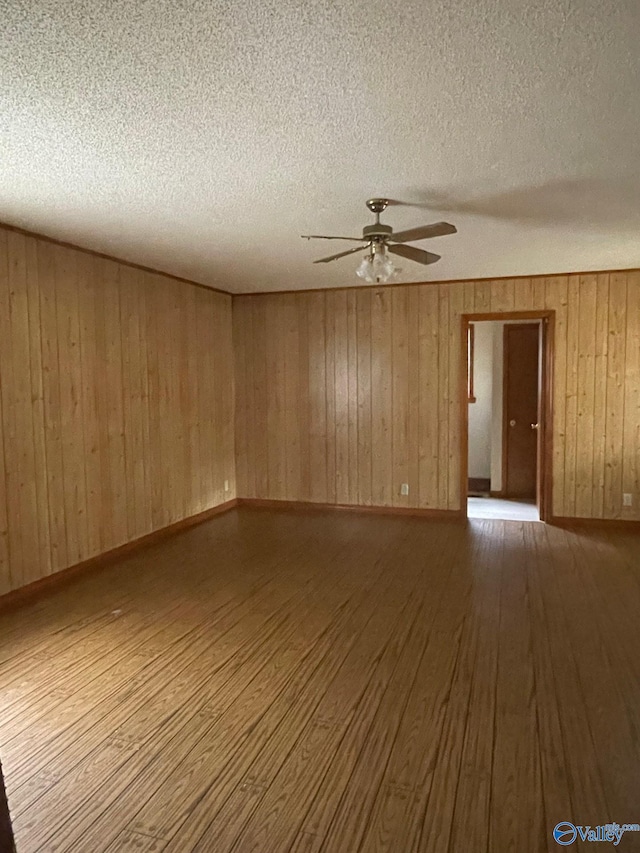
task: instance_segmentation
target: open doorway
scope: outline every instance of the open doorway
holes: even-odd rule
[[[552,312],[523,312],[516,314],[482,315],[464,315],[462,326],[464,353],[464,402],[462,408],[462,493],[465,498],[468,517],[534,521],[547,519],[550,508],[550,443],[551,391],[550,387],[553,321]]]

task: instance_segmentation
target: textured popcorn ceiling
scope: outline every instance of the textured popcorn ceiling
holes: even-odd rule
[[[236,292],[353,285],[359,256],[312,267],[312,259],[348,248],[348,243],[306,242],[298,236],[306,232],[356,235],[372,220],[363,202],[376,194],[407,203],[390,208],[382,219],[398,229],[445,218],[457,225],[460,234],[419,243],[444,257],[429,269],[403,261],[402,280],[464,278],[640,266],[640,3],[636,0],[343,0],[235,0],[21,0],[0,0],[0,220]]]

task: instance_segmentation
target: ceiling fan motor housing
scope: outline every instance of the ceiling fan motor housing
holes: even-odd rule
[[[375,198],[367,200],[366,205],[371,212],[378,215],[384,211],[388,205],[388,200],[383,198]]]
[[[363,227],[363,239],[373,240],[377,238],[381,239],[388,238],[392,235],[392,227],[378,222],[378,223]]]

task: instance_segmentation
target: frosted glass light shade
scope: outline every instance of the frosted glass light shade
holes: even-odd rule
[[[381,251],[377,251],[370,255],[366,256],[359,265],[356,271],[356,275],[370,283],[385,283],[392,279],[398,271],[389,257]]]

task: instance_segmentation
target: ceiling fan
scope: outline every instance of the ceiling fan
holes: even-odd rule
[[[402,245],[408,242],[457,233],[455,226],[445,222],[439,222],[394,233],[392,227],[380,222],[380,214],[385,210],[389,203],[388,199],[374,198],[366,201],[366,206],[376,217],[374,225],[364,226],[362,238],[319,235],[302,235],[305,239],[349,240],[363,243],[363,245],[314,261],[314,263],[326,263],[367,249],[368,253],[355,273],[367,281],[375,283],[383,283],[390,280],[398,271],[388,253],[393,254],[424,265],[434,264],[441,256],[412,246]]]

